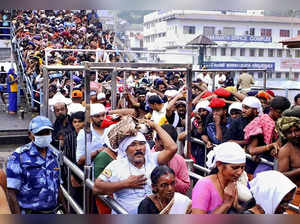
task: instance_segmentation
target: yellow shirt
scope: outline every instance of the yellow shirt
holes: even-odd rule
[[[17,82],[13,82],[15,83],[10,84],[10,92],[17,92],[18,90],[18,86]],[[9,77],[11,81],[15,81],[15,79],[13,75],[11,74],[10,73]]]

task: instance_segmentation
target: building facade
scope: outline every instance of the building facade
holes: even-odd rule
[[[159,55],[161,61],[179,63],[189,63],[198,64],[197,57],[198,49],[194,47],[188,46],[186,44],[201,34],[206,36],[212,40],[217,44],[206,48],[204,60],[208,68],[226,68],[230,69],[237,68],[265,68],[271,70],[268,74],[268,79],[281,80],[299,80],[300,68],[300,49],[288,49],[278,42],[300,35],[300,19],[293,17],[282,17],[264,16],[262,10],[255,10],[239,12],[204,11],[182,10],[171,10],[169,11],[156,11],[150,14],[144,16],[144,48],[153,51],[162,51],[170,53],[186,53],[182,56],[169,54]],[[253,75],[258,80],[263,78],[262,72],[254,72]]]

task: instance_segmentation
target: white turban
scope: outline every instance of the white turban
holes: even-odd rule
[[[232,142],[226,142],[216,146],[212,151],[208,152],[206,165],[211,169],[216,167],[216,162],[219,161],[224,163],[235,164],[241,164],[246,162],[246,155],[244,150],[239,144]]]
[[[178,91],[176,90],[169,90],[165,91],[164,95],[168,97],[175,97],[178,93]]]
[[[104,130],[104,136],[103,134],[104,138],[104,142],[108,148],[115,152],[117,152],[119,148],[114,149],[111,145],[110,142],[108,135],[112,129],[112,128],[116,126],[118,124],[113,124],[111,125]]]
[[[102,92],[101,92],[97,94],[97,100],[104,99],[106,98],[106,95]]]
[[[90,108],[91,108],[90,112],[90,116],[92,116],[102,113],[106,112],[105,106],[103,104],[97,103],[95,104],[91,104]]]
[[[251,96],[244,98],[244,100],[242,102],[242,104],[247,106],[251,108],[257,109],[257,110],[260,116],[261,114],[262,116],[263,111],[262,108],[261,103],[258,98],[257,98],[253,96]]]
[[[198,102],[198,103],[195,108],[194,111],[194,112],[198,112],[198,110],[202,108],[203,109],[205,109],[211,113],[212,111],[212,109],[213,108],[209,107],[210,102],[207,100],[202,101]]]
[[[232,109],[236,109],[242,111],[242,103],[238,102],[236,102],[232,103],[229,107],[228,111],[229,115]]]
[[[127,157],[127,153],[126,152],[128,147],[132,142],[137,141],[142,141],[146,142],[145,160],[146,161],[150,158],[148,158],[150,155],[150,148],[148,144],[144,135],[140,132],[138,132],[136,136],[127,137],[120,143],[118,153],[118,158],[122,158]]]
[[[278,206],[284,197],[291,191],[297,187],[290,179],[280,172],[275,170],[272,170],[259,173],[257,175],[253,180],[249,182],[250,186],[250,190],[255,198],[257,204],[261,206],[265,212],[265,214],[274,214]]]

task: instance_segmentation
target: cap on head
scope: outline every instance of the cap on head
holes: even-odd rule
[[[105,113],[106,111],[105,106],[103,104],[97,103],[95,104],[91,104],[90,116],[93,116],[101,113]]]
[[[106,99],[106,95],[103,93],[101,92],[97,94],[97,100]]]
[[[81,91],[79,90],[74,90],[72,93],[72,98],[82,98],[83,95]]]
[[[35,134],[41,131],[46,129],[53,130],[53,127],[51,121],[47,118],[43,116],[38,116],[34,118],[30,122],[28,130]]]

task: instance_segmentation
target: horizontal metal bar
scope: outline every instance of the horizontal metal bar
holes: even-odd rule
[[[273,168],[274,164],[274,163],[267,160],[263,158],[260,158],[260,162],[265,164],[268,165],[272,166]],[[254,161],[251,155],[250,154],[246,154],[246,158],[250,159],[250,160]]]
[[[65,66],[49,65],[47,66],[43,66],[43,68],[47,69],[49,71],[81,71],[86,69],[85,66],[73,66],[69,65]]]
[[[173,68],[184,68],[188,69],[193,67],[192,66],[191,64],[173,64],[155,63],[95,63],[91,62],[89,63],[85,63],[85,64],[91,71],[91,68],[102,67],[107,67],[122,68],[126,67],[135,68],[145,67],[150,68],[164,68],[168,69]]]
[[[34,99],[32,99],[32,101],[37,103],[40,104],[41,104],[40,101],[38,101]]]
[[[201,176],[191,171],[188,172],[190,177],[198,179],[198,180],[203,178],[203,176]]]
[[[288,204],[288,208],[298,213],[300,213],[300,207],[290,203]]]
[[[151,68],[128,68],[112,67],[89,67],[90,70],[112,70],[116,69],[118,71],[146,71],[144,72],[149,71],[151,71],[156,72],[162,71],[181,72],[185,72],[188,70],[186,69],[167,69]]]
[[[122,207],[119,203],[112,198],[106,195],[106,196],[101,195],[97,195],[102,201],[112,209],[118,214],[128,214],[128,211]],[[86,182],[87,186],[92,190],[94,186],[94,182],[89,179],[87,179]]]
[[[193,166],[194,168],[199,170],[208,174],[209,172],[210,174],[211,170],[207,168],[206,168],[194,163]]]
[[[202,140],[192,137],[191,138],[191,142],[193,142],[204,146],[205,148],[206,146],[206,145]]]
[[[80,207],[75,201],[68,193],[66,189],[61,185],[60,186],[60,187],[64,196],[65,197],[67,201],[69,201],[70,204],[73,208],[77,214],[84,214],[83,210]]]
[[[40,93],[40,91],[34,90],[32,90],[33,92]]]

